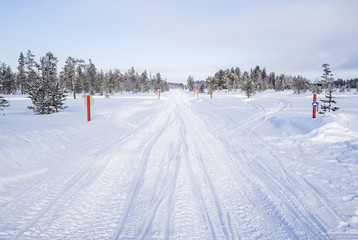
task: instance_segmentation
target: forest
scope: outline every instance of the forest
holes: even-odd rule
[[[25,54],[20,53],[18,60],[17,72],[14,72],[11,67],[4,62],[0,62],[0,93],[5,94],[26,93],[28,85],[37,78],[42,78],[51,70],[56,70],[56,74],[51,77],[50,81],[58,83],[59,87],[69,93],[73,94],[86,93],[104,95],[112,95],[116,93],[129,92],[133,93],[142,92],[156,92],[159,88],[162,91],[168,91],[169,87],[167,80],[162,77],[160,73],[150,74],[146,71],[139,73],[133,67],[123,73],[116,69],[105,72],[97,69],[90,58],[87,63],[82,59],[76,59],[72,57],[68,57],[62,69],[58,72],[57,59],[50,51],[45,56],[40,58],[40,63],[35,62],[35,57],[30,50]],[[41,61],[50,57],[52,62],[51,66],[47,66],[41,65]]]
[[[236,90],[240,90],[246,93],[247,97],[254,95],[257,91],[261,92],[270,89],[277,91],[291,90],[295,93],[299,94],[307,91],[318,92],[326,88],[324,83],[325,77],[324,68],[323,70],[323,74],[320,80],[318,79],[312,83],[307,79],[299,75],[295,76],[283,74],[277,74],[273,72],[267,73],[266,68],[261,69],[258,65],[249,71],[242,72],[239,67],[224,70],[222,69],[216,72],[214,76],[210,76],[204,81],[194,81],[194,76],[189,76],[187,80],[187,85],[189,90],[198,89],[203,93],[206,88],[208,92],[212,92],[216,90],[224,90],[229,91]],[[332,87],[341,91],[349,90],[354,88],[358,88],[358,78],[347,80],[340,79],[336,80],[330,76],[328,80]]]
[[[35,62],[35,56],[29,49],[25,55],[21,52],[18,59],[17,73],[9,65],[0,62],[0,94],[27,94],[32,101],[33,105],[27,108],[34,110],[34,114],[49,114],[65,108],[64,103],[68,94],[73,94],[74,99],[79,94],[96,94],[108,97],[113,94],[126,92],[135,93],[157,92],[159,89],[164,92],[169,90],[169,85],[159,72],[154,75],[150,74],[146,71],[139,73],[133,67],[123,73],[116,69],[105,72],[97,69],[90,58],[87,63],[82,59],[76,59],[72,57],[68,57],[63,68],[58,72],[58,59],[50,52],[40,58],[40,62]]]
[[[117,69],[106,71],[98,70],[91,59],[87,61],[70,57],[65,61],[65,65],[59,70],[58,66],[58,60],[50,51],[37,62],[34,55],[29,49],[25,55],[21,52],[18,58],[17,72],[4,62],[0,63],[0,94],[27,94],[32,101],[33,105],[28,107],[36,114],[48,114],[65,108],[64,103],[67,96],[71,94],[75,99],[77,94],[89,94],[109,97],[117,93],[146,93],[151,92],[155,93],[160,89],[163,93],[171,88],[187,88],[191,91],[195,89],[212,94],[216,90],[232,91],[240,90],[245,93],[248,98],[254,95],[257,91],[261,92],[270,89],[277,91],[292,90],[297,94],[308,91],[319,92],[326,88],[328,75],[322,75],[322,79],[311,82],[307,79],[299,75],[295,76],[284,74],[277,74],[273,72],[267,72],[266,68],[261,68],[257,66],[249,71],[241,71],[240,67],[218,70],[213,76],[209,76],[206,80],[194,81],[194,77],[190,75],[187,80],[187,85],[175,83],[170,83],[158,73],[153,75],[145,71],[140,73],[133,67],[124,72]],[[347,80],[333,78],[331,72],[328,67],[329,75],[328,82],[332,87],[343,91],[358,87],[358,78]],[[323,72],[327,71],[328,64],[324,64]]]

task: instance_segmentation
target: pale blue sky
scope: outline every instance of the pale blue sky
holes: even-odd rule
[[[18,57],[21,52],[25,53],[30,49],[37,60],[50,50],[59,60],[58,68],[62,68],[67,57],[81,58],[87,61],[91,58],[97,69],[109,70],[117,68],[124,72],[133,66],[139,71],[146,70],[154,74],[159,72],[171,82],[186,82],[188,76],[193,75],[195,80],[204,80],[219,70],[238,66],[245,72],[258,65],[276,73],[299,74],[312,80],[321,77],[322,63],[329,63],[335,78],[358,78],[358,0],[268,0],[183,0],[173,1],[156,0],[150,1],[128,0],[0,0],[0,11],[1,29],[0,44],[1,48],[0,61],[10,65],[16,70]]]

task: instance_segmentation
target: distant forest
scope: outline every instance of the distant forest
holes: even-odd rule
[[[10,66],[3,62],[0,62],[0,94],[14,94],[16,93],[29,94],[31,90],[31,86],[35,82],[42,82],[43,85],[49,85],[47,81],[68,93],[73,94],[76,98],[76,94],[85,93],[111,96],[116,93],[129,92],[133,93],[144,92],[155,92],[159,89],[163,92],[169,90],[169,85],[165,79],[158,73],[151,75],[146,72],[138,73],[133,67],[123,73],[116,69],[105,72],[97,69],[94,63],[90,59],[87,63],[82,59],[76,59],[72,57],[68,57],[63,68],[59,72],[57,65],[58,59],[50,52],[45,56],[40,58],[40,62],[35,62],[35,57],[30,50],[24,55],[21,51],[18,60],[17,72],[14,72]]]
[[[324,83],[323,79],[313,83],[300,75],[296,76],[281,74],[278,75],[273,72],[267,73],[265,68],[262,69],[258,66],[248,72],[246,71],[242,72],[239,67],[217,71],[214,76],[210,76],[204,81],[194,81],[194,77],[189,76],[187,80],[187,85],[189,90],[198,89],[203,93],[206,88],[208,91],[223,90],[231,91],[234,90],[240,90],[244,92],[249,96],[253,95],[257,91],[261,92],[270,89],[278,91],[293,90],[297,94],[308,91],[316,92],[322,90],[324,87]],[[353,88],[358,89],[358,78],[348,80],[336,79],[330,78],[328,83],[332,84],[333,88],[337,88],[341,91],[349,90]]]
[[[74,98],[78,94],[85,93],[103,95],[109,96],[118,93],[128,92],[132,93],[147,92],[167,91],[171,88],[188,88],[189,90],[198,89],[202,92],[206,89],[207,91],[224,90],[240,90],[246,92],[250,96],[259,91],[264,91],[268,89],[273,89],[277,91],[292,90],[296,93],[308,91],[318,91],[321,87],[321,81],[317,81],[313,83],[300,75],[296,76],[267,72],[265,68],[261,68],[257,66],[249,71],[242,72],[239,67],[223,70],[218,70],[214,76],[210,76],[204,81],[194,81],[194,77],[189,76],[186,85],[182,84],[170,83],[158,73],[153,75],[146,72],[138,73],[133,67],[124,72],[117,69],[106,71],[98,70],[90,58],[87,63],[82,59],[76,59],[72,57],[68,57],[63,67],[58,72],[57,59],[50,51],[46,56],[40,58],[40,62],[35,62],[35,57],[30,50],[25,54],[20,53],[18,60],[17,72],[13,71],[11,67],[4,62],[0,63],[0,94],[30,93],[30,87],[34,81],[50,81],[57,88],[68,94],[73,94]],[[342,90],[356,88],[358,87],[358,78],[349,80],[337,79],[331,81],[334,87]],[[46,67],[43,61],[49,57],[52,59]]]

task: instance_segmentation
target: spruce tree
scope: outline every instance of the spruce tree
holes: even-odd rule
[[[23,94],[25,93],[24,84],[25,86],[26,77],[25,62],[25,58],[22,52],[21,52],[19,57],[18,60],[18,65],[19,63],[17,70],[18,68],[17,79],[17,90],[21,92],[21,94]]]
[[[189,89],[189,91],[193,91],[194,89],[194,78],[190,75],[187,80],[187,86]]]
[[[1,89],[0,91],[5,94],[15,94],[16,92],[16,87],[15,74],[13,74],[10,66],[8,65],[7,67],[5,63],[3,63],[3,65],[1,73],[2,77],[1,78],[1,82],[0,87],[1,85]]]
[[[324,103],[320,105],[322,111],[318,112],[321,114],[323,114],[328,110],[329,113],[332,109],[332,111],[336,111],[340,109],[337,107],[333,107],[332,104],[336,104],[337,102],[333,99],[336,98],[332,96],[333,90],[334,92],[333,87],[331,82],[328,86],[328,88],[325,97],[327,98],[325,99],[319,100]]]
[[[146,93],[149,92],[150,88],[149,83],[148,75],[146,71],[145,71],[141,74],[140,79],[142,86],[142,92]]]
[[[40,74],[38,75],[34,75],[32,81],[29,82],[27,88],[27,93],[29,94],[29,98],[32,100],[33,106],[29,106],[28,108],[33,110],[35,114],[48,114],[59,111],[57,110],[67,108],[64,106],[65,96],[64,90],[60,86],[59,82],[57,78],[57,65],[58,59],[49,51],[45,56],[40,59],[40,64],[36,64],[37,69]]]
[[[2,108],[7,107],[9,106],[9,102],[2,96],[0,96],[0,110],[3,111],[4,109]]]
[[[159,90],[160,90],[164,91],[162,83],[163,83],[163,80],[160,73],[157,73],[155,77],[156,81],[155,86],[156,84],[155,90],[154,88],[155,93]]]
[[[30,50],[28,50],[26,55],[25,62],[25,75],[26,81],[25,81],[23,86],[24,92],[29,94],[30,89],[34,81],[36,81],[38,78],[38,74],[36,70],[35,69],[36,61],[35,63],[34,56],[36,56],[32,54]]]
[[[248,72],[245,71],[243,75],[243,84],[242,89],[246,94],[248,98],[254,95],[256,90],[254,84],[253,79],[250,77],[249,76]]]
[[[325,86],[324,86],[326,90],[328,87],[328,83],[333,80],[332,77],[333,75],[331,73],[330,66],[331,65],[326,63],[322,65],[323,71],[324,72],[322,76],[321,77],[325,82]]]
[[[220,90],[226,89],[225,83],[227,82],[227,75],[225,71],[223,70],[219,70],[215,75],[216,80],[217,84],[217,88]]]
[[[50,95],[51,99],[51,105],[56,113],[57,112],[58,112],[60,108],[62,110],[67,108],[68,107],[64,105],[64,103],[66,99],[65,89],[63,89],[58,81],[57,81],[51,89]]]

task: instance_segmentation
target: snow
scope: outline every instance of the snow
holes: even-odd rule
[[[85,105],[82,99],[67,98],[66,104],[69,108],[56,114],[37,116],[26,108],[31,102],[23,95],[5,96],[11,105],[3,111],[0,120],[0,239],[358,239],[358,94],[351,92],[335,94],[338,104],[341,110],[312,118],[312,93],[295,95],[290,91],[281,92],[265,91],[247,99],[242,92],[215,92],[212,100],[209,95],[200,94],[198,99],[192,93],[178,90],[161,93],[161,99],[154,95],[117,95],[111,98],[95,97],[95,103],[92,108],[92,122],[87,122]]]

